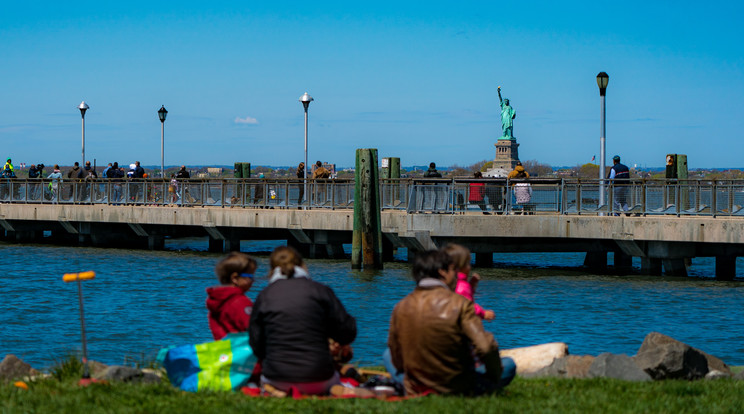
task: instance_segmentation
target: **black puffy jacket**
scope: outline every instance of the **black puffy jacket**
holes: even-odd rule
[[[331,338],[343,345],[351,343],[356,338],[356,323],[354,318],[349,315],[331,288],[303,277],[275,281],[261,291],[254,303],[249,326],[250,344],[257,357],[262,360],[262,375],[274,381],[305,383],[327,380],[333,376],[335,368],[329,349],[328,339]]]

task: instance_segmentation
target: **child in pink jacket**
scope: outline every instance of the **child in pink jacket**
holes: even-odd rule
[[[443,249],[452,259],[457,272],[457,282],[455,292],[460,295],[470,300],[474,305],[476,315],[485,320],[492,320],[496,317],[493,310],[484,310],[481,306],[474,302],[474,296],[480,277],[477,273],[471,273],[471,253],[466,247],[456,244],[449,244]],[[470,280],[467,279],[470,274]]]

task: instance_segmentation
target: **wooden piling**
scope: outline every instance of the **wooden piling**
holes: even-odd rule
[[[370,268],[383,269],[382,257],[382,237],[380,211],[379,176],[377,157],[377,149],[356,149],[356,156],[354,210],[354,222],[351,261],[352,269]]]

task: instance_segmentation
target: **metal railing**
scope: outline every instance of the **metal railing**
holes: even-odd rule
[[[619,182],[605,181],[605,199],[599,200],[600,180],[536,179],[526,180],[452,178],[448,179],[384,179],[380,181],[381,209],[404,210],[411,213],[559,214],[599,214],[744,216],[744,181],[674,180],[634,180]],[[295,179],[256,179],[194,179],[171,181],[159,179],[100,179],[94,180],[0,179],[0,202],[38,204],[83,204],[175,206],[216,206],[220,207],[352,209],[354,204],[354,181],[346,179],[308,181],[308,194],[303,194],[303,181]]]

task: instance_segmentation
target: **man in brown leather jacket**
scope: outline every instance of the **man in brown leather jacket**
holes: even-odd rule
[[[455,293],[456,272],[449,256],[439,250],[417,253],[413,268],[413,275],[417,283],[416,289],[397,304],[391,318],[388,342],[392,363],[398,372],[404,372],[403,384],[408,395],[427,393],[481,394],[506,386],[515,375],[516,366],[510,358],[500,359],[497,341],[492,334],[485,331],[480,318],[476,315],[471,301]],[[476,372],[474,353],[485,367],[485,374]]]

